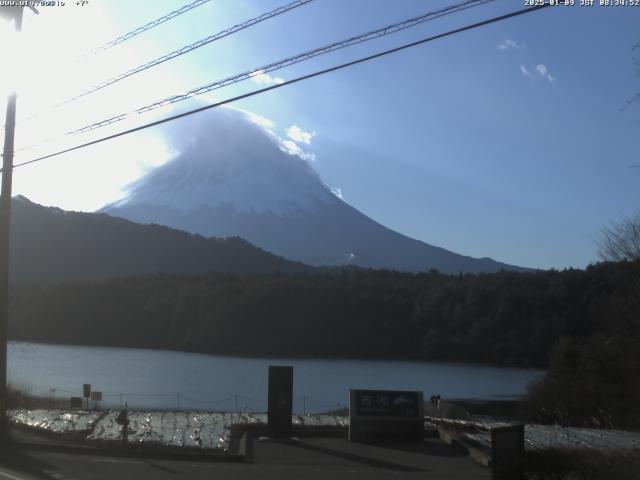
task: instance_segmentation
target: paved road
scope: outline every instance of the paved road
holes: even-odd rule
[[[298,443],[267,443],[255,442],[254,463],[230,463],[148,459],[59,452],[43,450],[4,450],[0,455],[0,480],[25,480],[46,479],[50,480],[113,479],[121,480],[170,479],[210,479],[214,478],[248,480],[258,479],[275,480],[358,479],[414,478],[442,480],[490,479],[490,471],[469,459],[464,452],[458,451],[436,439],[427,441],[419,448],[408,448],[400,446],[383,448],[374,446],[350,443],[342,439],[305,439]]]

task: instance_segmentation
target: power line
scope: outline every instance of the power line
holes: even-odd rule
[[[314,57],[387,35],[454,13],[495,1],[496,0],[468,0],[452,5],[414,17],[361,34],[275,62],[196,88],[184,94],[172,96],[130,112],[117,115],[98,122],[57,135],[40,142],[20,148],[18,152],[40,146],[68,135],[75,135],[85,133],[124,120],[130,116],[137,115],[174,103],[246,80],[264,73],[270,72],[308,60]]]
[[[142,107],[130,112],[117,115],[95,123],[66,133],[70,135],[83,133],[121,121],[132,115],[142,114],[170,104],[176,103],[233,84],[305,61],[315,57],[357,44],[404,30],[437,18],[495,1],[496,0],[469,0],[450,6],[415,17],[340,41],[265,65],[198,87],[180,95],[175,95]]]
[[[14,168],[31,164],[113,139],[194,114],[273,90],[289,85],[375,59],[413,47],[459,33],[543,9],[550,6],[549,2],[544,4],[519,10],[503,15],[462,27],[406,44],[374,54],[318,71],[292,79],[279,84],[273,85],[195,109],[152,122],[72,147],[16,164]]]
[[[92,86],[87,90],[73,97],[67,99],[50,107],[50,109],[54,109],[72,102],[127,78],[131,76],[168,61],[176,58],[192,51],[240,31],[309,3],[314,0],[297,0],[290,3],[270,11],[207,37],[173,51],[139,66]],[[36,117],[38,113],[23,120],[26,121]]]
[[[114,39],[86,53],[79,58],[81,60],[113,47],[127,40],[144,32],[170,20],[191,10],[209,2],[211,0],[195,0],[194,2],[185,5],[165,15]]]

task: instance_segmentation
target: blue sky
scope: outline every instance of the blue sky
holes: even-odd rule
[[[555,7],[426,44],[387,57],[241,101],[235,106],[269,119],[269,128],[301,149],[328,185],[340,190],[345,200],[377,221],[406,235],[461,253],[526,266],[544,268],[583,267],[597,259],[595,240],[601,227],[640,209],[640,170],[628,167],[640,161],[640,105],[623,108],[640,87],[632,56],[631,46],[640,42],[640,7]],[[318,0],[108,88],[72,106],[52,112],[44,126],[24,128],[16,140],[27,145],[58,125],[78,126],[199,85],[350,36],[454,3],[450,0]],[[114,199],[123,186],[167,159],[168,151],[157,131],[149,131],[124,140],[16,170],[14,191],[41,203],[76,210],[94,210]],[[61,69],[55,63],[19,98],[24,111],[38,110],[41,105],[215,32],[288,2],[267,0],[215,0],[104,53],[87,64]],[[27,20],[24,33],[42,45],[43,37],[54,45],[40,62],[60,61],[52,52],[71,57],[187,3],[183,1],[91,0],[86,7],[61,7]],[[225,98],[274,81],[293,77],[522,7],[521,1],[501,0],[309,61],[203,97],[208,101]],[[38,150],[17,155],[16,161],[27,160]],[[132,122],[162,117],[168,110]],[[122,124],[98,133],[121,130]]]

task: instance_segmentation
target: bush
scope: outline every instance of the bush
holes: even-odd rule
[[[605,452],[586,450],[546,450],[544,451],[527,452],[526,460],[527,480],[637,480],[640,476],[640,451],[616,452]]]

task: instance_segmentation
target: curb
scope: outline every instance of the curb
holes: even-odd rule
[[[437,428],[439,436],[444,443],[460,448],[467,451],[471,459],[485,467],[491,467],[491,454],[473,446],[461,439],[459,434],[455,431],[445,429],[441,427]]]
[[[241,462],[245,461],[245,455],[236,453],[223,453],[187,451],[177,451],[174,449],[161,449],[137,446],[123,447],[86,446],[78,445],[60,445],[39,443],[21,442],[12,442],[7,448],[26,450],[45,451],[59,453],[68,453],[86,455],[138,458],[148,458],[182,460],[208,462]]]

